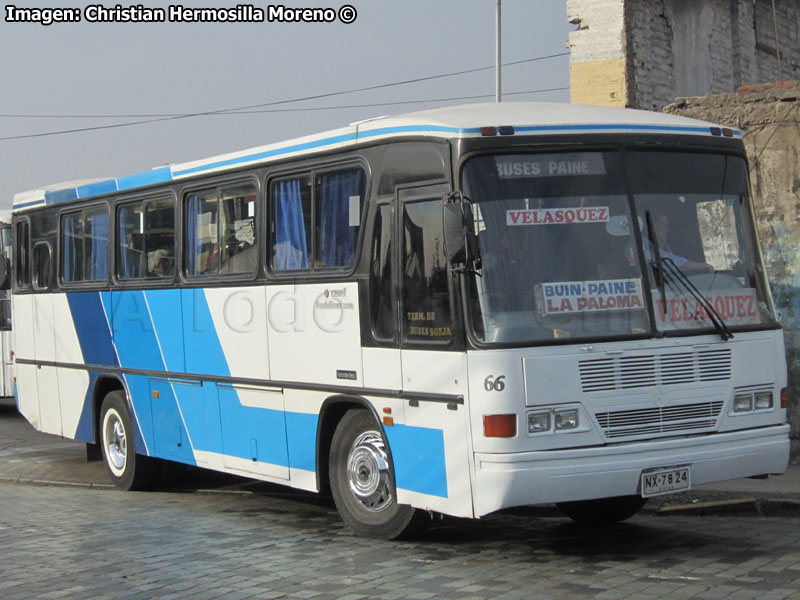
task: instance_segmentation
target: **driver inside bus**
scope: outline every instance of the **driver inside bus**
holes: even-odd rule
[[[666,213],[656,213],[652,219],[653,234],[657,243],[660,256],[663,259],[670,259],[679,268],[685,271],[697,273],[710,273],[714,271],[713,266],[707,263],[694,261],[673,252],[668,242],[670,229],[669,218]],[[645,237],[643,239],[646,252],[651,261],[655,262],[656,249],[653,241]]]

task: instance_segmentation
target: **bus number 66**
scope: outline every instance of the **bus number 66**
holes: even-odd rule
[[[493,391],[502,392],[505,388],[505,384],[504,380],[506,376],[502,375],[498,376],[493,380],[494,375],[489,374],[484,381],[484,387],[487,392]]]

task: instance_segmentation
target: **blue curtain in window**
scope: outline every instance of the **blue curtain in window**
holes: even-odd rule
[[[108,240],[108,215],[104,213],[97,213],[93,215],[91,222],[92,226],[91,237],[92,235],[90,276],[91,280],[103,280],[107,278]]]
[[[76,252],[75,221],[73,216],[65,216],[63,222],[64,235],[63,260],[63,275],[64,281],[70,282],[75,280],[75,267],[77,260]]]
[[[352,264],[355,250],[357,226],[350,226],[350,197],[360,196],[362,171],[358,170],[322,175],[322,186],[320,220],[319,258],[324,266],[346,266]]]
[[[130,240],[133,233],[133,227],[130,222],[131,209],[127,208],[121,208],[119,215],[119,254],[120,258],[119,273],[122,278],[133,278],[137,276],[136,269],[136,258],[135,251],[127,246],[128,241]]]
[[[188,271],[192,274],[197,274],[196,264],[198,247],[197,240],[197,215],[201,200],[200,196],[190,196],[188,201],[187,216],[187,223],[185,224],[186,240],[186,247],[188,263]]]
[[[308,269],[308,256],[305,226],[299,180],[295,180],[278,182],[275,200],[276,248],[276,270],[282,270]]]

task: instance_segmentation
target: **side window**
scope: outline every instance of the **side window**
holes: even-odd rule
[[[195,192],[188,196],[186,212],[187,273],[196,276],[223,274],[241,274],[254,273],[258,263],[256,215],[257,193],[253,185],[242,185],[233,187]]]
[[[65,282],[79,282],[84,280],[83,273],[83,247],[82,222],[80,213],[63,215],[62,220],[62,225],[61,229],[62,237],[62,250],[61,254],[62,258],[62,277]]]
[[[396,327],[394,317],[394,305],[392,300],[391,245],[392,217],[392,205],[385,204],[378,207],[374,223],[370,254],[370,311],[373,330],[375,337],[379,339],[389,340],[394,339]]]
[[[49,244],[42,242],[38,242],[33,249],[33,287],[37,290],[46,290],[50,288],[51,276],[51,250]]]
[[[315,232],[316,266],[321,268],[330,267],[343,267],[353,265],[364,196],[364,174],[359,168],[317,175],[315,187],[315,203],[316,211]]]
[[[175,216],[174,203],[171,199],[165,198],[121,205],[117,211],[117,235],[118,243],[117,266],[117,277],[122,280],[152,278],[171,278],[175,272]]]
[[[30,248],[30,224],[26,221],[17,222],[16,235],[16,270],[15,272],[17,285],[21,287],[26,287],[30,285],[30,258],[29,254]]]
[[[441,201],[427,201],[404,205],[403,219],[402,276],[402,317],[404,337],[407,341],[448,342],[451,337],[451,314],[446,257],[444,251]]]
[[[108,271],[108,216],[104,207],[100,207],[63,214],[61,220],[61,275],[64,282],[70,283],[100,281],[106,280]]]
[[[255,188],[250,185],[222,190],[220,202],[221,232],[220,245],[220,273],[254,273],[258,263],[258,251],[256,241],[256,205],[257,196]]]
[[[353,264],[365,195],[366,176],[361,169],[351,168],[342,170],[302,175],[296,177],[274,181],[270,188],[270,229],[272,244],[271,267],[273,271],[310,270],[347,267]]]

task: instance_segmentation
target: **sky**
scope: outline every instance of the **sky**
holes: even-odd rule
[[[495,58],[495,0],[343,0],[337,3],[319,0],[315,3],[285,2],[284,7],[335,8],[350,4],[358,14],[353,24],[293,22],[223,23],[62,23],[49,24],[9,22],[5,3],[0,25],[0,208],[9,210],[14,193],[64,181],[123,176],[171,163],[185,162],[333,129],[367,118],[440,106],[494,100],[495,78],[494,69],[295,102],[291,100],[493,66]],[[569,25],[564,0],[502,0],[502,63],[507,63],[565,53]],[[569,102],[568,55],[503,67],[504,100]],[[244,112],[196,116],[121,127],[110,126],[146,120],[279,102]],[[94,1],[29,2],[21,0],[11,3],[18,8],[62,7],[82,10]],[[186,7],[231,8],[238,0],[187,1]],[[170,2],[137,0],[145,8],[166,8]],[[92,127],[103,129],[54,135],[41,134]],[[250,5],[267,12],[269,4],[256,0]],[[103,6],[114,7],[118,0],[105,1]],[[486,98],[454,99],[482,95]]]

